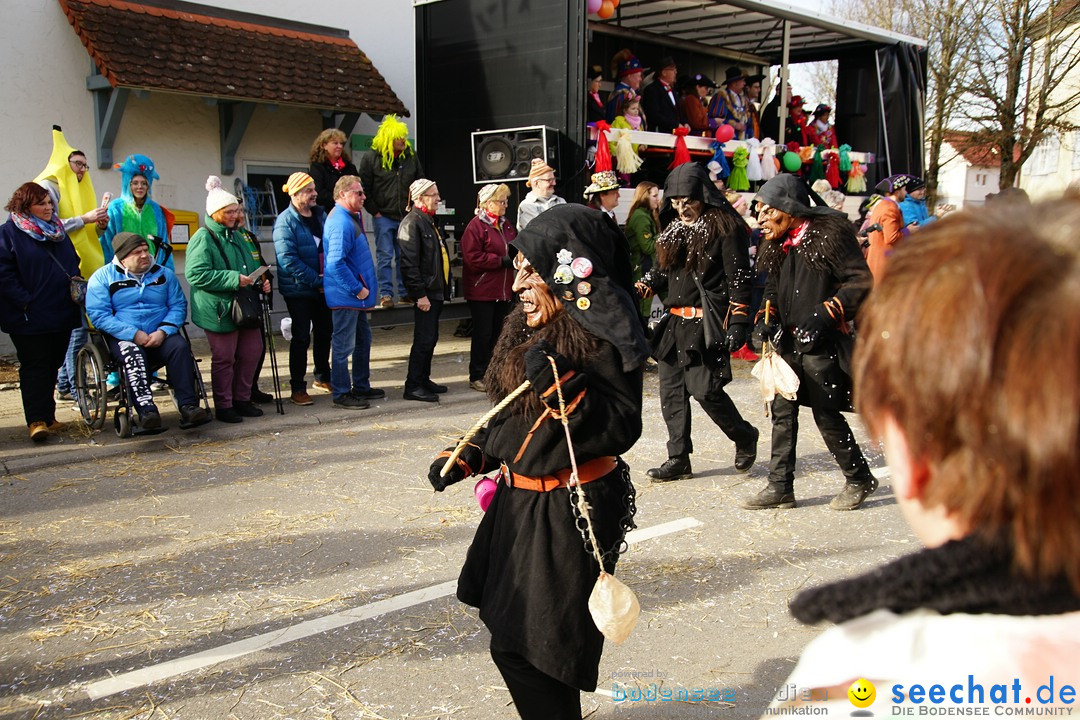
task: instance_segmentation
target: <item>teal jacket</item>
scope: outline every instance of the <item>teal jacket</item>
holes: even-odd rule
[[[232,301],[239,286],[241,273],[248,275],[260,267],[260,256],[258,247],[238,231],[229,230],[206,215],[204,219],[205,227],[199,229],[190,240],[186,251],[185,274],[190,286],[190,310],[192,322],[202,329],[220,333],[228,333],[237,329],[231,318]]]

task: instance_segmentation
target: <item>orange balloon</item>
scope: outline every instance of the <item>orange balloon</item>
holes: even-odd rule
[[[615,6],[613,0],[604,0],[597,14],[601,19],[605,19],[609,18],[614,14]]]
[[[611,0],[612,4],[614,8],[618,8],[620,3],[620,0]]]

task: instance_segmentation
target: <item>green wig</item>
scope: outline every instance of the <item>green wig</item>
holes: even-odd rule
[[[405,152],[411,151],[411,144],[408,139],[408,127],[396,115],[392,114],[386,116],[380,125],[377,132],[371,142],[371,147],[380,154],[382,167],[387,170],[391,169],[395,158],[393,145],[395,140],[401,139],[405,141]]]

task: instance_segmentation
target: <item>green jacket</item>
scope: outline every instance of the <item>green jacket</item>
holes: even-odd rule
[[[640,280],[645,271],[655,266],[656,258],[655,246],[658,229],[651,213],[645,207],[638,207],[627,220],[625,227],[625,234],[627,238],[632,262],[635,281]],[[650,259],[647,266],[643,266],[643,262],[646,257]]]
[[[227,333],[237,329],[231,318],[231,305],[240,281],[240,273],[249,274],[260,267],[259,249],[240,232],[229,230],[206,215],[204,219],[205,227],[199,229],[190,240],[186,252],[185,275],[190,287],[190,305],[192,322],[200,328],[214,332]]]

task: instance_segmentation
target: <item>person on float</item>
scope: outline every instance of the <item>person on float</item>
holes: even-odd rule
[[[556,178],[554,169],[541,158],[534,158],[531,162],[529,174],[525,184],[529,191],[518,206],[517,217],[517,232],[523,230],[531,220],[541,213],[555,206],[566,202],[563,198],[555,195]]]

